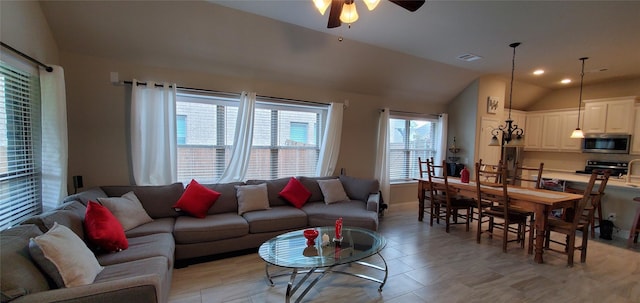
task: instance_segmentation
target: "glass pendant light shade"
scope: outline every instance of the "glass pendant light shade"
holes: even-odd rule
[[[347,24],[351,24],[358,20],[359,16],[356,10],[355,2],[353,0],[349,1],[346,1],[343,6],[342,12],[340,16],[340,21]]]
[[[570,137],[571,138],[584,138],[584,134],[582,130],[580,128],[576,128],[572,133]]]
[[[363,1],[366,5],[369,11],[370,11],[374,10],[377,6],[379,4],[380,0],[363,0]]]
[[[312,0],[315,6],[322,15],[324,15],[331,3],[331,0]]]
[[[489,144],[489,146],[500,146],[497,136],[494,135],[491,140]]]

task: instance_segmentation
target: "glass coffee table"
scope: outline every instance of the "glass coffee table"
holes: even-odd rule
[[[303,235],[303,230],[294,231],[277,236],[263,243],[259,249],[259,255],[266,262],[265,273],[270,285],[274,286],[272,278],[284,275],[290,275],[286,293],[286,302],[290,302],[291,298],[312,274],[319,274],[306,285],[295,302],[299,302],[318,281],[328,273],[339,273],[379,283],[379,291],[381,291],[386,282],[388,276],[387,263],[380,253],[387,243],[384,237],[378,233],[367,229],[345,226],[342,231],[343,238],[339,243],[331,240],[327,243],[322,243],[323,235],[327,234],[330,240],[334,238],[334,227],[316,227],[319,233],[318,237],[314,240],[315,245],[307,245],[307,240]],[[357,264],[380,271],[384,273],[383,279],[378,279],[367,275],[344,271],[350,268],[352,264]],[[271,275],[269,269],[271,265],[292,270],[283,274]],[[376,254],[384,265],[380,266],[361,261]],[[296,281],[297,274],[304,274],[300,280]]]

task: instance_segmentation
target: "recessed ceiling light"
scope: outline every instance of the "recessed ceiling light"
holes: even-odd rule
[[[562,82],[560,83],[564,84],[567,84],[572,82],[571,79],[564,79],[560,81]]]
[[[541,69],[537,69],[539,70],[536,70],[532,73],[535,75],[540,75],[544,74],[545,71]]]

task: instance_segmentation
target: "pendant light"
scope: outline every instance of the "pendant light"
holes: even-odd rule
[[[513,147],[520,147],[524,145],[522,137],[525,131],[516,124],[513,124],[514,121],[511,119],[512,101],[513,88],[515,65],[515,59],[516,49],[521,43],[517,42],[509,45],[513,49],[512,64],[511,77],[511,81],[509,97],[509,106],[508,117],[505,121],[505,125],[499,126],[491,131],[492,137],[489,146],[500,146],[500,142],[497,135],[501,135],[502,139],[502,143],[506,146]]]
[[[578,118],[577,127],[572,133],[570,137],[571,138],[584,138],[584,134],[582,130],[581,130],[579,126],[580,124],[580,114],[582,99],[583,86],[584,70],[585,61],[590,58],[586,57],[581,57],[583,58],[578,59],[582,61],[581,77],[580,84],[579,100],[578,107]]]

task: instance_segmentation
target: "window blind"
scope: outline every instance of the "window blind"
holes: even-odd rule
[[[393,116],[390,120],[389,126],[390,128],[389,140],[390,148],[390,181],[405,181],[420,177],[419,174],[418,157],[425,159],[435,156],[436,152],[435,143],[435,133],[437,121],[428,119],[420,119]]]
[[[4,229],[15,225],[29,217],[40,213],[42,209],[41,200],[41,129],[39,81],[37,77],[0,62],[0,228]]]

